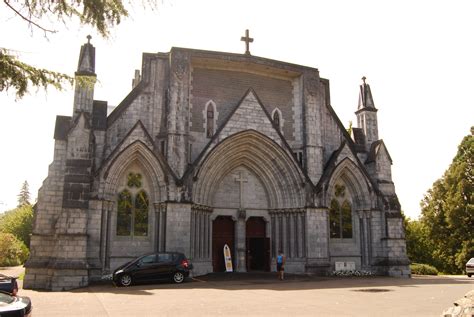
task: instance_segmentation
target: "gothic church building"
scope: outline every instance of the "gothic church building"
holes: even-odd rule
[[[275,271],[275,258],[279,249],[287,256],[286,272],[328,275],[340,264],[386,275],[406,277],[410,275],[400,208],[391,175],[392,161],[386,146],[378,135],[377,112],[370,89],[364,78],[356,111],[357,125],[348,133],[331,106],[329,80],[321,78],[317,69],[253,56],[249,53],[237,54],[172,47],[169,53],[144,53],[141,72],[136,72],[132,90],[109,115],[107,102],[93,99],[95,78],[95,49],[90,40],[81,47],[76,76],[89,84],[76,84],[72,116],[56,116],[54,159],[38,195],[31,244],[31,255],[26,264],[25,288],[63,290],[85,286],[132,258],[149,252],[166,251],[182,251],[194,264],[194,276],[225,270],[222,250],[225,243],[229,245],[235,272]]]

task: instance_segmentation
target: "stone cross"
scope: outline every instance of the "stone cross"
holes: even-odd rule
[[[243,178],[242,173],[243,172],[239,172],[239,174],[237,178],[235,178],[235,181],[240,183],[240,207],[242,210],[243,206],[243,183],[247,182],[248,180]]]
[[[249,37],[249,31],[247,28],[245,37],[241,37],[241,41],[244,41],[246,44],[246,50],[245,54],[247,55],[251,55],[249,49],[249,43],[252,43],[254,39]]]

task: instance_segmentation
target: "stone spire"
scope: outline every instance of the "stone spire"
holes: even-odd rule
[[[81,48],[77,71],[76,74],[85,75],[91,75],[95,76],[95,48],[90,42],[90,41],[92,37],[89,35],[87,37],[88,42],[84,44]]]
[[[366,76],[362,77],[363,84],[360,85],[360,92],[359,97],[358,110],[360,110],[364,108],[369,108],[374,110],[378,110],[375,107],[369,84],[366,83]]]
[[[93,96],[96,79],[95,68],[95,47],[90,43],[91,37],[89,34],[87,37],[87,43],[81,46],[80,54],[79,58],[77,71],[75,73],[75,89],[73,117],[76,117],[78,113],[83,112],[92,113]]]
[[[368,151],[372,143],[378,140],[378,128],[377,111],[378,111],[375,107],[370,87],[366,82],[366,78],[365,76],[361,78],[363,82],[360,86],[360,91],[357,111],[355,113],[357,116],[358,128],[362,129],[364,133],[366,142],[366,150]]]

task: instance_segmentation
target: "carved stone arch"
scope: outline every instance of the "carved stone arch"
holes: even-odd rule
[[[163,165],[159,161],[158,157],[141,141],[136,141],[129,145],[111,161],[103,175],[105,181],[105,185],[103,189],[103,197],[107,200],[115,200],[120,180],[132,164],[137,164],[143,171],[143,177],[145,177],[150,185],[150,191],[149,193],[151,202],[158,202],[166,200],[166,187],[168,183],[168,178],[164,171]]]
[[[350,195],[353,207],[357,209],[369,209],[371,205],[371,198],[373,191],[371,184],[355,163],[350,158],[345,158],[337,165],[332,174],[327,187],[325,198],[325,203],[328,207],[334,193],[336,184],[339,182],[344,184]]]
[[[193,186],[193,200],[197,203],[210,206],[212,202],[212,196],[221,179],[230,172],[238,167],[243,166],[253,172],[261,181],[268,195],[269,203],[269,208],[287,208],[304,206],[305,194],[303,185],[304,179],[294,161],[287,152],[274,141],[266,136],[254,130],[245,130],[227,138],[217,145],[201,162],[194,176],[195,182]]]
[[[205,105],[202,113],[203,115],[203,127],[205,132],[208,137],[213,137],[211,136],[215,134],[217,130],[217,125],[218,117],[219,113],[217,111],[217,107],[215,102],[211,99]],[[212,110],[213,116],[212,121],[213,132],[209,135],[208,130],[209,125],[208,122],[208,110]]]

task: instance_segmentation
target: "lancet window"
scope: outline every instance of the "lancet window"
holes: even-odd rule
[[[142,178],[141,174],[135,173],[129,173],[127,180],[127,188],[123,189],[118,195],[117,214],[117,219],[116,236],[148,236],[148,226],[149,200],[148,195],[144,189],[142,189]]]
[[[351,204],[349,200],[346,196],[346,191],[345,186],[341,185],[336,185],[335,188],[334,198],[331,200],[329,212],[330,232],[330,238],[352,238],[353,234],[352,213],[352,209]]]

